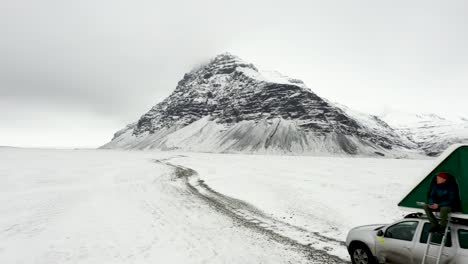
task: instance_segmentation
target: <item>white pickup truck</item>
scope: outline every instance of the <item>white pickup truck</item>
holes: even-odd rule
[[[357,227],[351,230],[348,234],[346,244],[353,264],[366,264],[387,263],[410,264],[421,264],[425,251],[429,232],[430,224],[426,216],[419,213],[415,213],[406,216],[405,218],[390,224],[372,225]],[[466,220],[453,218],[449,226],[449,235],[445,246],[442,253],[441,264],[468,264],[468,221]],[[443,235],[436,233],[432,237],[432,243],[429,254],[432,255],[437,255]],[[435,259],[427,259],[425,263],[435,263]]]

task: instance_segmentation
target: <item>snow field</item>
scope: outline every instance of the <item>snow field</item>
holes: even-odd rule
[[[432,166],[433,160],[411,160],[360,158],[293,156],[276,156],[190,153],[185,157],[174,158],[170,161],[196,170],[203,181],[214,190],[230,197],[244,201],[260,210],[276,224],[275,231],[315,248],[323,250],[342,258],[347,258],[347,251],[343,245],[348,231],[358,225],[389,223],[407,214],[397,208],[397,204],[410,186],[414,186],[428,166]],[[252,214],[258,220],[268,222],[264,217]]]
[[[222,154],[99,150],[39,150],[0,148],[0,189],[0,263],[337,263],[336,258],[349,259],[343,242],[349,229],[361,225],[392,222],[405,214],[395,206],[410,187],[419,180],[422,172],[432,165],[433,160],[419,160],[329,157]],[[187,183],[177,177],[176,166],[194,170],[187,178]]]
[[[0,263],[196,263],[307,263],[307,256],[287,246],[271,240],[266,236],[243,227],[227,216],[220,214],[201,200],[191,195],[180,182],[174,180],[172,168],[153,162],[154,158],[167,156],[167,153],[126,152],[89,150],[84,151],[7,149],[0,149],[0,205]]]

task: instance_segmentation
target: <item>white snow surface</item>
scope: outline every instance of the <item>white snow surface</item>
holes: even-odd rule
[[[191,153],[188,157],[176,158],[173,162],[196,170],[205,183],[217,191],[229,196],[245,201],[262,210],[272,217],[308,231],[298,236],[294,234],[294,230],[285,230],[286,234],[306,243],[312,243],[315,238],[306,236],[315,231],[328,238],[344,241],[349,230],[359,225],[389,223],[407,214],[396,206],[409,187],[418,184],[421,174],[433,165],[433,160],[386,159],[368,158],[289,156],[283,156]],[[334,247],[330,251],[339,256],[347,257],[346,247],[337,247],[334,242],[327,245],[316,245],[320,247]]]
[[[358,225],[388,223],[401,217],[404,213],[397,208],[397,204],[408,188],[418,182],[421,172],[433,165],[433,160],[419,160],[331,157],[225,154],[100,150],[39,150],[0,148],[0,157],[3,162],[0,170],[0,263],[311,263],[304,254],[263,234],[270,232],[344,259],[349,259],[343,242],[349,229]],[[198,173],[190,178],[190,183],[202,193],[224,197],[226,202],[243,201],[234,213],[243,217],[249,222],[262,227],[264,232],[259,232],[233,220],[229,215],[222,213],[188,191],[183,182],[175,177],[169,164],[194,169]],[[168,163],[154,163],[155,159]]]
[[[0,263],[42,263],[46,264],[83,263],[285,263],[307,263],[307,258],[284,245],[271,241],[264,235],[252,232],[233,221],[230,217],[220,214],[207,204],[193,196],[179,182],[174,180],[171,168],[155,163],[152,159],[168,155],[159,153],[103,151],[90,150],[84,151],[33,150],[1,148],[0,153],[1,164],[0,172]]]

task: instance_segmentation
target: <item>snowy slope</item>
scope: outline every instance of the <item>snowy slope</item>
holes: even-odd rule
[[[221,54],[213,59],[209,64],[203,65],[184,75],[172,94],[141,117],[137,123],[128,126],[115,134],[111,142],[102,148],[147,149],[173,149],[218,152],[269,153],[362,155],[401,157],[405,157],[414,151],[415,144],[402,138],[389,127],[375,120],[370,121],[347,114],[344,110],[313,93],[302,81],[285,76],[277,72],[258,70],[255,66],[229,54]]]
[[[275,119],[257,121],[242,121],[228,127],[211,120],[209,115],[184,127],[177,129],[164,129],[141,136],[132,135],[133,130],[130,129],[105,146],[105,148],[144,149],[150,149],[173,150],[178,149],[205,152],[247,152],[261,154],[271,153],[269,154],[288,153],[320,155],[339,154],[344,155],[348,154],[345,148],[348,144],[354,154],[373,155],[377,152],[383,155],[398,155],[398,157],[407,157],[410,151],[402,148],[399,152],[393,152],[381,147],[377,147],[362,141],[358,136],[347,136],[337,133],[330,133],[322,135],[304,132],[296,122],[279,118]]]
[[[377,116],[364,113],[357,111],[339,103],[334,102],[333,104],[337,107],[343,110],[346,114],[359,122],[362,126],[371,131],[377,134],[385,134],[389,137],[393,139],[393,141],[397,141],[401,140],[405,146],[409,146],[417,152],[417,144],[413,141],[404,136],[401,135],[399,130],[397,130],[386,122]]]
[[[401,135],[414,142],[430,156],[434,156],[438,155],[453,144],[468,142],[468,120],[462,117],[456,118],[448,118],[433,114],[416,114],[399,111],[388,111],[380,116],[380,118],[392,126]]]

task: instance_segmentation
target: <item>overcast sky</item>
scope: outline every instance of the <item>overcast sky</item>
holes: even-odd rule
[[[412,112],[432,112],[444,115],[468,116],[468,1],[407,1],[322,1],[266,1],[244,0],[232,1],[210,0],[185,1],[53,0],[0,1],[0,145],[32,147],[97,147],[109,141],[115,131],[136,120],[154,105],[170,94],[184,74],[197,64],[223,52],[230,52],[265,69],[277,70],[289,76],[301,79],[317,94],[360,111],[376,114],[388,108]]]

